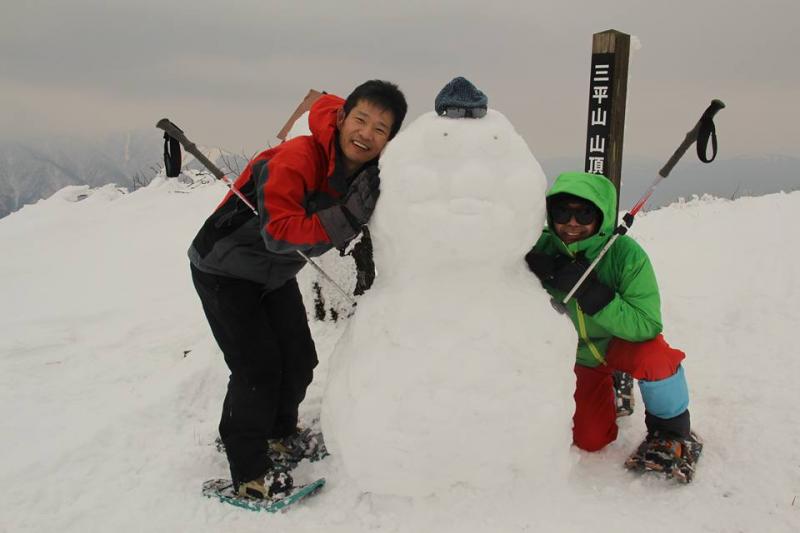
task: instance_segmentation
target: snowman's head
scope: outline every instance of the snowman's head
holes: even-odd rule
[[[415,260],[415,253],[435,267],[449,262],[477,264],[518,261],[537,238],[544,223],[546,182],[543,171],[523,140],[502,113],[490,109],[485,117],[478,119],[441,117],[432,112],[421,116],[391,142],[381,160],[381,195],[371,226],[375,239],[376,261],[382,272],[398,261]]]

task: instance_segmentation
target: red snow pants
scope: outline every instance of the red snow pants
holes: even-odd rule
[[[656,381],[672,376],[685,356],[684,352],[669,346],[660,333],[655,339],[643,342],[630,342],[614,337],[609,344],[606,356],[606,364],[592,368],[576,364],[574,368],[577,379],[574,397],[576,406],[573,422],[573,441],[576,446],[587,451],[598,451],[616,439],[618,432],[616,421],[616,409],[613,385],[613,372],[617,370],[630,374],[637,380]]]

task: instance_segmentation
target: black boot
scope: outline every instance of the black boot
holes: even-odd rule
[[[691,437],[690,414],[688,409],[681,414],[673,418],[666,419],[657,417],[646,411],[645,414],[645,423],[648,433],[648,437],[661,437],[659,438],[672,437],[682,439],[687,439]]]

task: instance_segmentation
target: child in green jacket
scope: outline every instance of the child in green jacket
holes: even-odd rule
[[[653,268],[646,253],[631,237],[621,235],[567,304],[567,311],[579,334],[575,368],[576,382],[573,439],[575,446],[588,451],[598,451],[617,438],[616,407],[613,385],[613,371],[622,371],[638,379],[646,412],[647,438],[626,463],[629,468],[657,470],[686,482],[691,480],[695,461],[702,447],[690,428],[688,388],[681,363],[686,354],[669,346],[661,334],[660,297]],[[534,247],[525,257],[530,269],[554,298],[561,301],[583,274],[613,234],[616,217],[616,191],[612,183],[602,176],[584,173],[566,173],[559,176],[547,194],[548,224]]]

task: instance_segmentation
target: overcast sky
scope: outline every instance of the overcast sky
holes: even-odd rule
[[[249,154],[269,143],[310,87],[344,96],[362,80],[380,78],[397,82],[409,100],[409,121],[432,108],[435,95],[453,76],[465,75],[488,95],[490,106],[507,115],[538,158],[582,155],[585,143],[591,34],[613,28],[634,36],[629,78],[625,154],[668,158],[713,97],[722,99],[729,106],[716,118],[722,156],[773,154],[799,155],[797,125],[800,120],[800,0],[729,1],[725,0],[463,1],[233,1],[214,4],[200,0],[72,1],[0,0],[0,139],[46,134],[89,136],[130,129],[153,128],[158,119],[169,116],[197,143]]]

